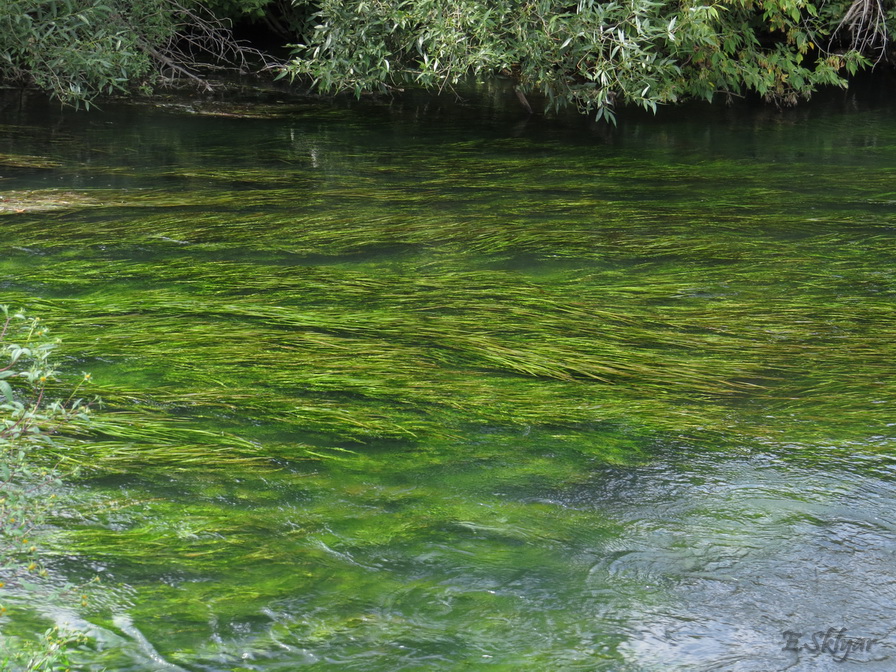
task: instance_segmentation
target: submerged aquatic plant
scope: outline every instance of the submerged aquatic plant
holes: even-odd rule
[[[107,408],[66,449],[47,447],[43,454],[83,468],[83,517],[61,521],[49,546],[54,563],[77,575],[103,570],[105,596],[79,612],[133,659],[106,667],[139,667],[142,654],[188,667],[264,665],[295,667],[297,651],[343,659],[379,648],[384,657],[363,669],[395,669],[394,641],[449,660],[542,661],[556,668],[558,651],[582,656],[582,669],[597,669],[590,649],[598,641],[614,667],[629,604],[665,600],[641,575],[601,574],[601,561],[628,524],[605,499],[603,472],[705,451],[828,459],[823,445],[872,456],[893,447],[883,411],[896,401],[896,318],[889,174],[866,166],[851,166],[848,194],[839,160],[813,163],[812,171],[780,161],[734,160],[708,152],[680,158],[678,145],[601,151],[523,137],[416,140],[403,129],[400,142],[341,120],[335,133],[321,113],[273,122],[203,122],[201,133],[175,131],[179,120],[118,127],[108,149],[98,127],[88,148],[54,133],[54,178],[79,195],[63,208],[2,215],[12,251],[0,260],[2,292],[56,322],[73,357],[66,367],[91,369]],[[583,608],[602,624],[603,595],[627,591],[614,626],[545,643],[532,633],[581,632]],[[35,204],[61,194],[53,189],[33,196]],[[582,490],[581,506],[562,494]],[[253,138],[233,153],[233,138]]]

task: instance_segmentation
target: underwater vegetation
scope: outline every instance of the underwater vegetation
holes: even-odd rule
[[[632,147],[584,146],[541,135],[474,134],[308,110],[308,117],[197,120],[159,114],[141,122],[109,116],[116,130],[93,127],[48,133],[22,125],[0,149],[4,254],[0,260],[0,298],[49,322],[63,343],[64,369],[90,371],[104,408],[45,455],[56,464],[82,469],[65,488],[69,509],[46,534],[49,581],[104,579],[85,606],[65,613],[93,638],[81,647],[85,668],[150,669],[161,660],[190,669],[289,669],[297,663],[353,669],[374,649],[373,669],[400,669],[400,664],[448,665],[492,656],[515,669],[595,669],[595,660],[616,664],[630,632],[588,601],[578,578],[626,529],[600,510],[558,505],[547,493],[582,487],[603,470],[637,468],[670,451],[720,456],[768,454],[814,464],[858,454],[887,456],[892,446],[896,331],[892,175],[878,164],[889,150],[873,147],[862,164],[851,147],[807,148],[798,133],[780,150],[783,130],[756,131],[754,153],[677,149],[652,139]],[[641,579],[590,572],[617,603],[663,601]],[[46,612],[31,616],[16,595],[21,631],[62,617]],[[819,154],[852,160],[848,182],[835,161],[817,162]],[[593,614],[594,632],[583,634],[580,612]]]

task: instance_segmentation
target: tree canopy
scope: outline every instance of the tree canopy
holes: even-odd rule
[[[612,120],[617,104],[637,104],[647,109],[688,99],[758,95],[780,104],[792,104],[825,85],[845,86],[850,75],[885,58],[889,39],[896,28],[894,0],[680,0],[672,3],[649,0],[401,0],[206,0],[7,0],[0,9],[0,78],[30,83],[69,103],[89,102],[95,96],[147,87],[174,76],[208,86],[202,68],[241,61],[258,69],[269,63],[261,53],[235,41],[228,29],[233,22],[256,22],[295,50],[282,72],[325,92],[390,92],[410,86],[444,89],[469,78],[500,76],[512,79],[522,102],[529,106],[527,96],[537,94],[548,111],[570,105]]]

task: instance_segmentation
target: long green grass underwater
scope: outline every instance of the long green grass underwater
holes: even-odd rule
[[[822,149],[774,124],[754,133],[758,156],[657,143],[614,148],[595,139],[578,146],[547,133],[470,132],[309,109],[273,120],[113,116],[117,134],[75,125],[65,133],[9,125],[0,160],[6,182],[0,279],[1,300],[40,315],[62,339],[71,372],[90,371],[106,408],[50,457],[84,469],[69,496],[80,517],[60,520],[49,548],[57,575],[109,581],[72,620],[97,628],[88,669],[119,665],[124,640],[152,661],[154,656],[189,669],[293,669],[273,651],[304,649],[346,658],[424,632],[434,666],[496,655],[511,669],[581,669],[595,663],[573,633],[549,645],[512,632],[576,632],[577,613],[529,614],[501,586],[564,584],[570,550],[605,543],[620,533],[617,525],[593,511],[560,510],[524,493],[581,483],[597,468],[649,462],[660,446],[748,454],[787,447],[802,460],[831,451],[885,453],[892,447],[896,349],[892,170],[880,167],[875,146],[861,164],[851,143]],[[605,660],[615,661],[620,634],[604,624]],[[656,599],[634,579],[615,586],[642,601]],[[852,162],[847,175],[832,158]]]
[[[845,226],[813,233],[822,223],[773,212],[751,216],[749,224],[725,217],[725,207],[687,203],[644,224],[645,201],[568,204],[566,198],[551,198],[552,208],[570,211],[561,223],[533,216],[531,222],[473,221],[453,208],[434,214],[427,194],[407,193],[393,216],[375,192],[343,212],[327,189],[318,199],[333,204],[285,206],[294,195],[288,190],[240,191],[200,192],[189,207],[170,206],[163,193],[141,194],[136,204],[52,214],[7,216],[22,248],[2,264],[31,310],[56,319],[68,348],[99,374],[101,394],[111,404],[143,400],[170,406],[279,423],[338,440],[409,439],[450,436],[459,427],[568,427],[625,419],[661,431],[684,432],[727,424],[749,437],[771,436],[777,431],[771,415],[784,415],[788,433],[800,421],[838,436],[831,424],[843,419],[846,427],[873,425],[881,403],[893,402],[888,378],[893,338],[892,268],[893,242],[886,224]],[[45,264],[31,249],[52,250],[52,264]]]

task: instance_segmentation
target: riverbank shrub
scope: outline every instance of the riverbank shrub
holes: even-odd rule
[[[16,582],[18,578],[38,569],[33,555],[37,549],[31,542],[38,530],[45,524],[47,515],[52,510],[59,482],[59,473],[53,466],[40,458],[41,449],[54,444],[53,436],[68,427],[89,420],[90,402],[76,397],[82,386],[89,381],[89,373],[84,375],[65,400],[52,399],[49,390],[58,375],[50,359],[57,345],[38,318],[30,318],[19,312],[10,312],[7,306],[0,306],[0,430],[0,569],[4,574],[4,583]]]
[[[696,98],[706,100],[755,94],[778,104],[792,104],[826,85],[845,86],[849,76],[883,56],[894,23],[878,0],[841,0],[816,4],[802,0],[733,0],[669,3],[641,0],[610,1],[520,0],[407,0],[400,2],[319,0],[312,27],[288,68],[293,76],[308,76],[321,91],[388,91],[411,85],[442,89],[470,77],[504,76],[514,80],[521,102],[528,107],[527,93],[543,96],[547,110],[570,106],[611,119],[616,102],[633,104],[655,111],[658,105]],[[877,10],[872,20],[862,8]]]
[[[32,85],[49,93],[64,103],[87,103],[97,95],[123,92],[133,83],[140,82],[149,76],[153,66],[146,49],[167,37],[171,30],[171,18],[161,14],[141,11],[147,3],[138,1],[129,13],[122,14],[113,2],[98,0],[55,1],[9,0],[0,6],[0,71],[5,81]],[[137,19],[141,23],[138,31],[130,29]]]
[[[87,637],[80,633],[62,630],[56,626],[46,630],[37,640],[23,641],[17,638],[13,646],[4,646],[0,639],[0,672],[69,672],[73,669],[69,653],[72,648],[87,641]]]
[[[655,111],[659,105],[691,99],[719,100],[754,95],[783,106],[793,104],[824,86],[844,86],[859,69],[885,60],[896,25],[896,9],[883,0],[720,0],[665,3],[652,0],[492,0],[405,0],[398,2],[359,0],[50,0],[8,0],[0,5],[0,81],[36,86],[66,104],[88,106],[96,97],[142,90],[147,92],[157,85],[180,81],[212,92],[211,79],[224,70],[250,74],[275,69],[325,92],[392,92],[412,85],[441,91],[470,78],[503,77],[513,80],[519,100],[532,112],[531,95],[539,96],[538,109],[554,110],[568,105],[611,120],[619,102]],[[293,43],[294,56],[285,67],[264,50],[233,38],[233,23],[253,27],[249,34],[260,43]]]
[[[247,67],[248,59],[253,59],[256,69],[268,64],[264,55],[234,40],[226,23],[202,4],[188,0],[40,0],[7,0],[0,4],[0,80],[38,88],[65,104],[88,107],[96,97],[142,90],[147,92],[160,83],[183,81],[208,91],[213,89],[203,72],[210,69]]]
[[[66,648],[81,637],[76,633],[65,633],[54,627],[33,641],[7,637],[2,626],[6,611],[2,596],[10,590],[45,597],[39,583],[47,572],[41,565],[37,539],[55,508],[61,473],[50,461],[42,459],[41,450],[54,444],[53,436],[76,423],[83,423],[89,419],[90,403],[77,395],[90,376],[86,373],[64,400],[52,399],[51,389],[58,375],[51,358],[58,343],[51,339],[39,318],[30,318],[20,312],[12,312],[5,306],[0,306],[0,672],[26,670],[55,670],[66,661]]]

